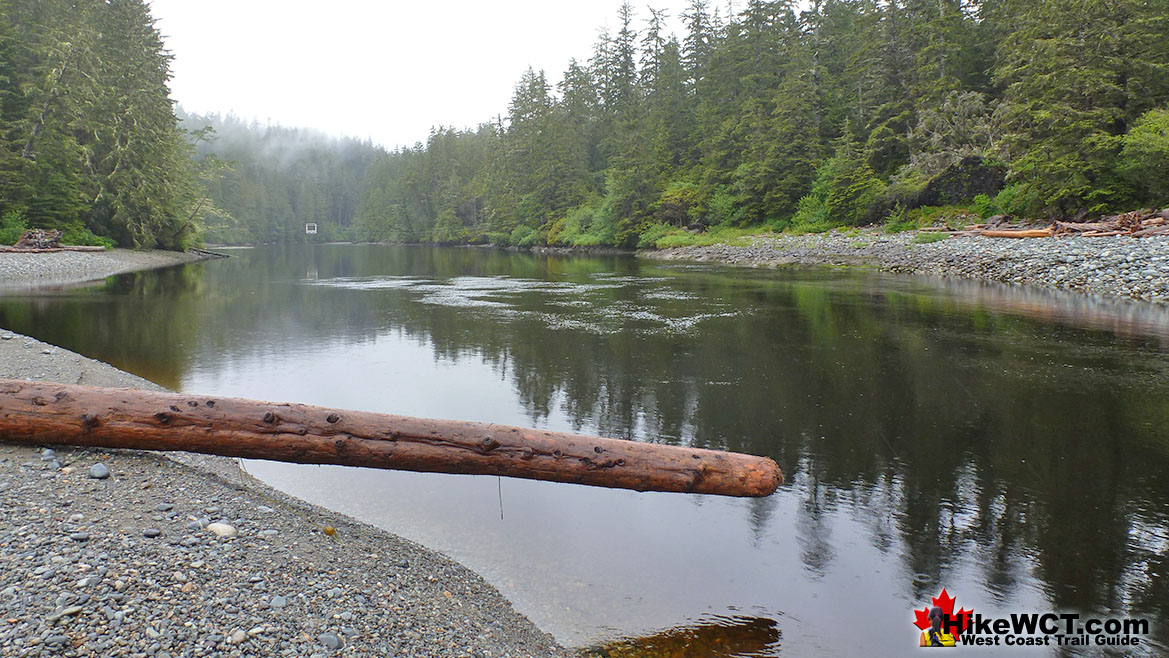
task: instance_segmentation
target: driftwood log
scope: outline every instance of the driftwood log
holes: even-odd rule
[[[311,464],[333,464],[429,472],[499,475],[625,489],[759,497],[771,494],[782,482],[782,473],[772,459],[734,453],[594,437],[482,423],[424,419],[367,412],[339,410],[300,404],[263,402],[245,399],[0,380],[0,440],[25,443],[190,452]]]

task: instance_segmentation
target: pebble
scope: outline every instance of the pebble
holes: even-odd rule
[[[160,529],[156,528],[146,528],[143,532],[143,536],[147,538],[157,538],[162,534]]]
[[[206,529],[218,536],[227,538],[238,536],[238,530],[234,527],[225,523],[212,523],[206,526]]]
[[[86,542],[90,540],[90,534],[87,532],[74,532],[69,535],[70,539],[76,542]]]
[[[283,596],[274,596],[269,603],[270,607],[277,609],[286,607],[288,603],[287,599]]]
[[[111,473],[110,469],[103,463],[97,463],[90,468],[89,473],[89,477],[95,479],[106,479],[110,477]]]
[[[332,650],[336,650],[342,647],[342,641],[335,633],[327,632],[318,636],[318,640],[327,647]]]

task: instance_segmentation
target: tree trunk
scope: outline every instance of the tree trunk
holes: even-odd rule
[[[772,494],[784,478],[772,459],[734,453],[568,434],[483,423],[425,419],[286,403],[271,403],[244,399],[0,380],[0,440],[26,443],[191,452],[311,464],[333,464],[430,472],[498,475],[626,489],[760,497]]]

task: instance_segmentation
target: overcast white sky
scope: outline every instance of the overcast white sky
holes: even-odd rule
[[[294,127],[312,127],[332,134],[371,139],[389,148],[425,140],[432,126],[472,127],[506,111],[514,85],[528,66],[546,71],[551,81],[558,81],[571,58],[588,60],[602,25],[616,31],[619,0],[521,0],[440,2],[356,0],[152,0],[152,12],[173,56],[172,97],[188,110],[201,113],[218,112]],[[668,11],[676,27],[689,0],[655,0],[652,6]],[[634,2],[639,30],[650,14],[643,3]],[[711,2],[725,12],[725,2]]]

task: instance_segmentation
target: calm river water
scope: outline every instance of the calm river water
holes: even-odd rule
[[[541,627],[576,647],[624,636],[684,637],[715,655],[897,655],[918,642],[913,613],[945,587],[960,606],[988,615],[1055,610],[1148,618],[1163,648],[1169,630],[1169,314],[1157,308],[996,286],[829,271],[753,271],[613,257],[557,257],[488,250],[331,245],[234,250],[230,259],[113,278],[97,286],[0,297],[0,325],[85,354],[179,390],[423,416],[495,422],[763,454],[777,459],[789,480],[776,495],[761,500],[628,492],[518,480],[247,462],[248,471],[276,487],[444,551],[485,576]]]

